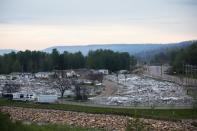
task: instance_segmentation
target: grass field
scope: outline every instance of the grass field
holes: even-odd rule
[[[12,106],[19,107],[32,108],[47,109],[51,109],[68,111],[83,112],[97,114],[111,114],[128,116],[135,117],[149,118],[166,120],[170,120],[189,119],[196,119],[197,117],[197,109],[142,109],[118,108],[98,107],[94,107],[78,105],[62,104],[40,104],[28,102],[24,102],[14,101],[0,98],[0,106]]]

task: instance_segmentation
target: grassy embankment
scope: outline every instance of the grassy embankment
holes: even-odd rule
[[[97,114],[111,114],[128,116],[135,117],[151,118],[155,119],[170,120],[189,119],[196,119],[197,117],[197,109],[139,109],[121,108],[117,108],[99,107],[95,107],[78,105],[62,104],[40,104],[28,102],[24,102],[14,101],[0,98],[0,106],[9,106],[22,107],[29,108],[48,109],[63,110],[68,111],[83,112]]]

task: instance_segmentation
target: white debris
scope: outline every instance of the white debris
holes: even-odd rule
[[[176,84],[164,81],[160,81],[153,79],[145,77],[134,75],[127,75],[125,78],[125,75],[118,75],[118,79],[116,75],[108,75],[107,78],[108,79],[112,81],[117,82],[121,85],[118,90],[117,93],[112,96],[106,97],[95,97],[90,100],[94,103],[100,104],[115,105],[127,105],[125,106],[134,105],[140,105],[145,106],[154,105],[152,104],[159,106],[169,105],[186,106],[191,106],[192,104],[192,98],[186,94],[186,91],[180,86]]]

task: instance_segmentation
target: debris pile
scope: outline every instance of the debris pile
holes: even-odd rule
[[[165,81],[161,81],[145,77],[134,75],[128,74],[130,75],[119,75],[118,77],[115,75],[108,75],[107,78],[115,83],[117,83],[118,88],[117,92],[110,96],[95,97],[90,99],[92,102],[98,104],[111,105],[132,106],[185,106],[192,106],[193,101],[192,97],[191,97],[187,95],[185,90],[180,86],[176,84]]]

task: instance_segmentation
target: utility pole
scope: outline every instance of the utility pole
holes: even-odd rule
[[[184,64],[182,65],[183,67],[182,72],[183,70],[183,75],[182,86],[183,88],[184,82],[185,69]]]
[[[189,73],[189,79],[188,77],[189,81],[189,85],[191,85],[192,72],[192,67],[193,66],[189,65],[189,71],[190,75]]]
[[[162,72],[163,74],[162,69],[162,63],[161,65],[161,69],[160,67],[161,73],[161,79],[162,77]]]
[[[185,86],[187,87],[188,83],[188,65],[185,65],[185,69],[186,77],[186,82]],[[188,95],[188,89],[186,89],[187,93]]]

